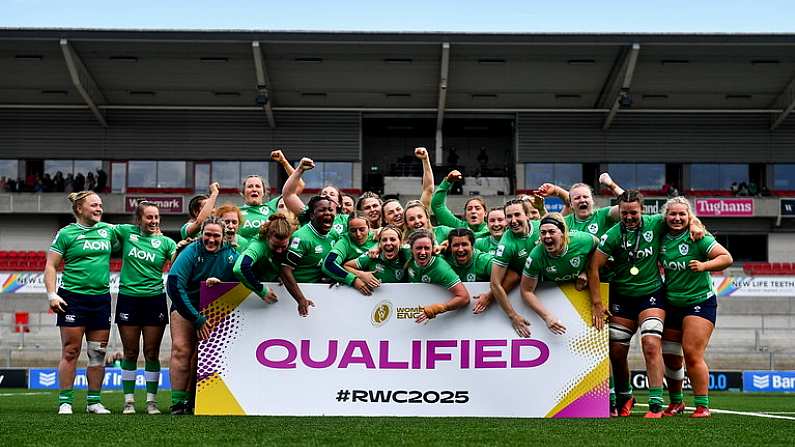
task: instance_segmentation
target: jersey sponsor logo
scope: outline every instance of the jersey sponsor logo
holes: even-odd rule
[[[689,246],[686,244],[680,244],[678,248],[679,248],[679,250],[680,254],[684,256],[688,254],[689,250]]]
[[[504,252],[505,248],[505,246],[503,245],[498,245],[498,246],[495,252],[495,256],[502,256]]]
[[[466,277],[467,278],[467,282],[472,282],[476,281],[476,275],[473,273],[468,273]]]
[[[572,267],[577,268],[580,266],[581,260],[579,256],[571,259],[569,261]]]
[[[256,219],[252,220],[246,220],[243,224],[243,228],[259,228],[264,222],[263,220],[259,220]]]
[[[645,231],[642,236],[647,243],[649,243],[652,241],[653,237],[653,232],[651,231]]]
[[[154,239],[150,241],[153,248],[158,249],[161,245],[161,241],[158,239]]]
[[[110,250],[110,245],[109,241],[95,241],[85,240],[83,244],[83,250]]]
[[[572,280],[578,276],[578,274],[572,273],[571,274],[567,274],[562,276],[558,276],[553,278],[553,281],[560,282]]]
[[[300,238],[296,237],[295,236],[291,242],[290,247],[292,249],[296,249],[299,247],[300,243]]]
[[[653,247],[649,247],[642,249],[638,250],[637,254],[637,258],[640,259],[653,256],[654,255],[654,251]]]
[[[129,239],[130,241],[137,242],[139,240],[138,235],[134,234],[130,234]]]
[[[595,234],[597,233],[599,228],[597,223],[592,223],[590,224],[589,224],[587,228],[588,230],[591,234]]]
[[[678,271],[682,271],[687,270],[687,264],[683,261],[669,261],[667,262],[663,262],[663,267],[668,270]]]
[[[107,230],[103,229],[99,229],[98,232],[99,235],[104,238],[108,237],[108,233]]]
[[[142,249],[137,249],[133,246],[129,252],[128,252],[127,256],[154,263],[155,259],[155,255],[146,251]]]

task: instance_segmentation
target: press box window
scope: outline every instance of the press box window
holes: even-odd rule
[[[525,163],[525,188],[530,189],[536,189],[544,183],[552,183],[567,190],[574,184],[582,181],[583,175],[582,164],[576,163]]]

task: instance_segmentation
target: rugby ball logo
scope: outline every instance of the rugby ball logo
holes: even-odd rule
[[[680,244],[678,248],[681,255],[684,256],[688,254],[689,250],[689,246],[686,244]]]

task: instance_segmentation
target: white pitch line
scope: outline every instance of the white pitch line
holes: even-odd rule
[[[20,396],[41,395],[47,395],[52,393],[46,392],[27,392],[25,393],[2,393],[1,392],[0,397],[7,397]]]
[[[729,410],[717,409],[710,408],[710,412],[721,414],[727,414],[747,416],[758,417],[773,419],[777,419],[790,420],[795,421],[795,417],[787,416],[782,416],[774,414],[761,413],[757,412],[745,412]],[[694,411],[697,408],[693,407],[685,407],[686,410]],[[641,406],[648,407],[648,404],[636,404],[637,406]]]

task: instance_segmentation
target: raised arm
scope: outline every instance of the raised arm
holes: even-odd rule
[[[302,158],[297,169],[294,170],[288,178],[284,185],[282,192],[282,197],[287,208],[290,211],[297,216],[300,216],[304,209],[304,204],[298,195],[299,193],[299,185],[303,182],[301,178],[304,172],[313,169],[315,165],[314,161],[309,158]]]
[[[448,207],[446,203],[448,192],[452,183],[463,180],[462,174],[457,170],[453,170],[442,181],[433,193],[430,203],[431,210],[436,217],[439,224],[455,228],[464,227],[468,227],[467,223],[456,216]]]
[[[288,177],[292,175],[295,170],[289,162],[289,161],[280,149],[275,149],[277,150],[272,151],[270,155],[272,160],[278,163],[284,169],[288,176]],[[303,191],[305,186],[303,179],[299,179],[297,187],[296,192],[299,196]]]
[[[425,147],[417,147],[415,150],[415,156],[421,160],[423,168],[422,188],[420,200],[426,208],[430,208],[431,204],[431,199],[434,188],[434,179],[433,172],[428,153]]]
[[[213,182],[209,187],[209,197],[204,202],[194,222],[189,222],[185,228],[185,232],[187,236],[192,236],[198,233],[201,228],[202,223],[210,216],[215,208],[220,189],[219,183]]]

